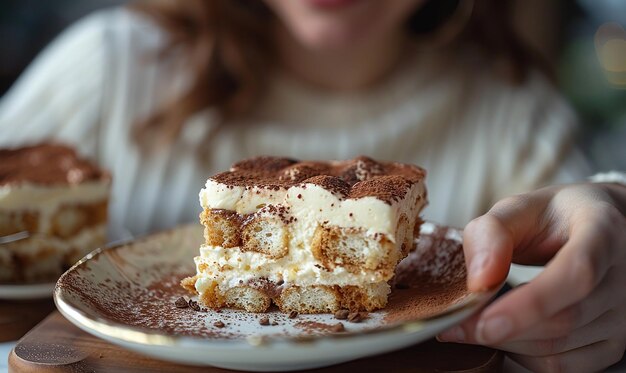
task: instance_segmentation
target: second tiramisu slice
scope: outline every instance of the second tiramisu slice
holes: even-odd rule
[[[203,211],[200,217],[205,229],[206,242],[195,259],[197,275],[183,281],[183,285],[199,295],[200,302],[211,308],[232,307],[254,312],[263,312],[274,302],[283,312],[318,313],[333,312],[343,308],[355,311],[364,310],[371,311],[385,306],[390,289],[388,281],[393,277],[396,265],[411,249],[420,224],[419,213],[426,204],[425,171],[417,166],[397,163],[385,163],[362,157],[346,161],[312,161],[302,162],[285,158],[261,157],[236,163],[230,171],[210,177],[199,195]]]

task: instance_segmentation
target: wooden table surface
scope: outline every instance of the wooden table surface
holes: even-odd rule
[[[50,297],[49,299],[26,301],[12,301],[0,300],[0,342],[13,341],[19,339],[48,315],[56,309],[53,301]]]
[[[160,361],[118,347],[84,332],[74,326],[58,313],[54,312],[21,339],[9,356],[9,372],[21,373],[32,372],[189,372],[207,372],[212,373],[233,371],[209,367],[195,367]],[[483,347],[441,343],[433,340],[402,350],[312,371],[317,373],[354,371],[359,373],[387,371],[400,372],[493,372],[501,370],[503,357],[501,352]]]

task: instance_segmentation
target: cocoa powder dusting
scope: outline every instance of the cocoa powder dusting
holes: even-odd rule
[[[180,281],[189,273],[176,273],[176,268],[169,269],[163,265],[159,270],[170,275],[164,275],[162,279],[144,288],[128,282],[113,281],[109,283],[101,283],[96,286],[85,276],[79,276],[74,273],[68,273],[59,286],[64,288],[74,296],[79,298],[90,307],[96,310],[101,317],[125,325],[172,335],[190,336],[210,338],[229,339],[238,338],[237,333],[211,328],[205,322],[208,313],[197,312],[188,307],[184,308],[173,307],[177,300],[188,294],[180,285]]]
[[[342,323],[330,324],[318,322],[310,321],[303,321],[301,322],[297,322],[294,326],[302,330],[307,333],[312,334],[325,334],[331,332],[336,332],[345,330]]]
[[[406,177],[399,175],[388,175],[370,179],[369,179],[356,183],[348,195],[348,198],[357,199],[369,196],[373,196],[389,204],[401,200],[406,194],[413,183]]]
[[[466,284],[466,271],[462,246],[460,242],[447,238],[448,230],[438,228],[433,233],[420,236],[416,249],[407,256],[398,266],[396,270],[396,286],[400,291],[392,291],[387,305],[385,321],[390,322],[398,322],[431,317],[446,310],[455,304],[461,302],[469,293]]]
[[[94,180],[110,180],[109,173],[99,168],[95,163],[80,157],[73,148],[64,145],[45,143],[41,144],[11,149],[0,149],[0,185],[11,184],[29,183],[49,185],[60,184],[68,184],[73,185]]]
[[[244,160],[233,165],[230,171],[217,174],[210,179],[222,184],[231,189],[235,186],[245,187],[249,192],[258,193],[260,189],[273,190],[287,189],[296,185],[314,184],[322,187],[343,198],[362,198],[368,196],[376,197],[387,203],[391,203],[404,197],[410,186],[423,180],[426,175],[425,170],[417,166],[393,162],[379,162],[367,157],[361,156],[350,160],[340,161],[300,161],[288,158],[274,157],[260,157]]]

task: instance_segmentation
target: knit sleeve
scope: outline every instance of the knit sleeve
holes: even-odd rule
[[[108,12],[102,11],[91,15],[79,21],[67,29],[48,46],[44,50],[26,70],[0,102],[0,147],[12,147],[47,140],[67,143],[76,146],[83,154],[94,156],[96,151],[98,124],[100,119],[105,80],[104,72],[106,52],[104,33]]]
[[[576,144],[578,120],[573,110],[566,101],[551,84],[538,74],[534,74],[526,84],[508,97],[506,122],[499,123],[493,141],[497,150],[494,155],[497,159],[494,186],[498,199],[506,196],[530,191],[550,184],[583,181],[590,173],[589,164]]]

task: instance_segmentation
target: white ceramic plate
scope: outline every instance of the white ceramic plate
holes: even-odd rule
[[[385,310],[372,313],[361,323],[342,322],[346,331],[334,332],[331,327],[341,321],[330,315],[300,315],[291,319],[275,310],[262,315],[233,310],[209,311],[195,311],[190,308],[176,308],[173,302],[180,297],[189,295],[178,285],[181,278],[194,273],[193,259],[203,239],[201,228],[195,225],[180,228],[123,244],[95,251],[73,267],[60,278],[55,289],[54,298],[58,308],[68,319],[83,330],[113,343],[156,358],[192,365],[209,365],[231,369],[255,371],[285,371],[327,366],[408,346],[427,339],[464,319],[488,301],[496,292],[470,293],[465,289],[465,270],[459,231],[426,223],[416,250],[400,264],[395,287]],[[277,325],[261,326],[258,320],[266,315]],[[217,320],[226,324],[222,329],[213,325]]]
[[[0,300],[32,300],[48,298],[52,296],[55,285],[53,281],[52,283],[21,284],[0,284]]]
[[[522,265],[512,264],[510,268],[509,274],[507,279],[507,283],[509,283],[512,287],[516,287],[523,284],[531,281],[543,271],[544,267],[542,266],[528,266]]]

